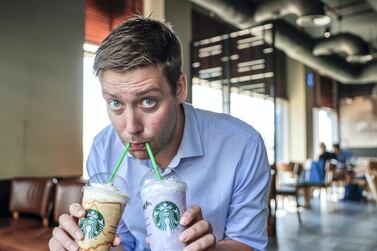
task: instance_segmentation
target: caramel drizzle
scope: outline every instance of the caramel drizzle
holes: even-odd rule
[[[97,208],[96,204],[103,204],[118,205],[119,207],[119,211],[123,210],[122,209],[122,203],[116,202],[103,202],[95,200],[93,201],[88,201],[84,203],[84,207],[87,209],[91,209],[93,208],[97,209],[98,212],[98,206]]]
[[[111,245],[111,242],[103,242],[105,243],[101,243],[96,246],[88,248],[88,249],[81,248],[78,250],[83,251],[94,251],[98,248],[102,246],[107,246]]]

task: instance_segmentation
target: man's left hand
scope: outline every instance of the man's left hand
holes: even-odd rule
[[[184,251],[191,251],[210,250],[215,248],[216,244],[216,239],[213,233],[212,225],[207,220],[203,219],[203,218],[200,206],[195,205],[190,208],[188,208],[182,216],[180,222],[181,225],[186,228],[179,237],[181,241],[188,245],[184,249]]]

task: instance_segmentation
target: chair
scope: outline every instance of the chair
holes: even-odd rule
[[[365,175],[369,188],[372,193],[373,194],[377,205],[377,162],[375,161],[370,161],[368,166],[368,170],[366,174]]]
[[[343,165],[344,166],[339,165],[337,161],[336,160],[332,160],[332,161],[335,165],[335,162],[337,167],[334,171],[332,184],[333,183],[336,186],[340,187],[344,187],[344,186],[346,183],[347,175],[349,170],[347,170],[347,167]]]
[[[14,178],[11,183],[10,206],[10,211],[12,214],[12,218],[0,219],[0,233],[11,229],[14,231],[21,229],[39,227],[47,227],[49,224],[49,216],[52,207],[51,198],[53,191],[53,178]]]
[[[331,188],[332,185],[334,180],[336,168],[337,168],[336,164],[336,160],[334,163],[332,160],[330,160],[326,162],[325,167],[325,180],[323,185],[321,186],[326,189]]]
[[[269,201],[268,205],[269,211],[268,210],[267,228],[268,236],[271,237],[276,237],[276,202],[276,172],[275,165],[271,165],[271,179],[269,195]],[[272,207],[271,205],[273,205],[273,209]]]
[[[69,213],[69,206],[73,203],[81,203],[83,193],[82,189],[85,184],[85,181],[78,179],[67,179],[58,182],[56,188],[55,200],[54,205],[54,212],[53,217],[54,223],[57,223],[60,215],[64,213]]]
[[[277,172],[277,176],[276,183],[277,181],[276,190],[276,196],[289,197],[294,197],[296,202],[296,210],[299,223],[301,223],[301,219],[299,207],[300,207],[299,200],[298,202],[298,198],[299,192],[298,194],[299,185],[298,187],[299,178],[303,169],[303,165],[296,163],[289,163],[287,164],[277,164],[276,167]],[[287,174],[291,177],[287,183],[283,183],[282,177],[286,174]],[[277,200],[276,203],[277,204],[279,200]]]
[[[304,189],[304,207],[309,208],[310,208],[310,202],[312,195],[312,190],[316,188],[317,188],[321,189],[321,193],[322,195],[322,190],[325,190],[326,195],[326,197],[330,191],[331,194],[331,189],[333,184],[335,169],[336,171],[336,162],[334,162],[330,160],[329,160],[325,162],[325,176],[323,182],[320,181],[318,182],[307,181],[299,182],[298,186]]]
[[[9,208],[12,215],[11,217],[0,219],[0,251],[19,251],[11,247],[7,247],[6,243],[12,241],[17,244],[22,243],[26,237],[38,240],[38,236],[23,236],[17,239],[13,239],[14,233],[23,233],[23,231],[31,230],[48,229],[50,212],[52,207],[51,198],[53,191],[53,178],[14,178],[11,182],[11,186],[10,203]],[[28,249],[31,250],[38,250],[36,249]]]
[[[34,228],[26,228],[15,231],[9,230],[0,234],[0,251],[6,251],[10,250],[15,251],[28,251],[32,250],[45,251],[49,251],[48,242],[52,235],[53,227],[38,227]],[[58,182],[56,186],[53,219],[53,225],[57,226],[59,217],[63,213],[69,213],[69,205],[73,203],[80,203],[82,198],[82,188],[85,182],[78,179],[66,179]]]

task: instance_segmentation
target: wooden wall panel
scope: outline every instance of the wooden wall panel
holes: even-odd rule
[[[125,21],[134,14],[141,14],[143,11],[143,0],[86,0],[85,13],[86,17],[85,24],[85,41],[92,44],[100,44],[103,40],[109,33],[113,29]]]

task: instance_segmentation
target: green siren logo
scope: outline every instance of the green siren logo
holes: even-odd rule
[[[153,211],[153,221],[157,228],[164,231],[168,230],[169,231],[176,229],[178,227],[180,218],[180,212],[178,208],[173,202],[167,201],[163,201],[156,205]]]
[[[94,238],[100,234],[103,231],[105,223],[102,214],[96,210],[92,209],[88,209],[90,210],[87,210],[86,216],[79,221],[79,226],[83,233],[86,239],[90,238],[88,239]]]

